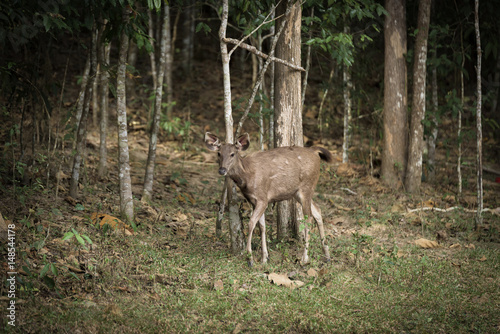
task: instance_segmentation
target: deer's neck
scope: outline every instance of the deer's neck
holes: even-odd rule
[[[229,172],[229,177],[233,180],[240,189],[242,189],[246,187],[246,173],[245,162],[244,158],[240,157],[239,157],[237,161],[231,170],[230,174]]]

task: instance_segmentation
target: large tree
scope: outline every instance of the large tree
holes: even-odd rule
[[[279,63],[275,64],[275,98],[274,102],[275,118],[275,147],[288,146],[303,146],[302,120],[301,107],[301,72]],[[283,1],[276,8],[277,26],[279,26],[283,20],[286,20],[285,27],[276,45],[276,57],[289,62],[298,66],[301,64],[301,7],[298,1],[293,4],[289,15],[285,17],[288,3]],[[278,218],[278,238],[282,238],[288,236],[292,230],[294,234],[297,226],[294,222],[294,218],[295,205],[293,205],[293,200],[279,202],[277,206]]]
[[[384,25],[385,51],[384,86],[383,136],[384,136],[383,142],[382,165],[381,171],[382,177],[387,184],[394,188],[401,186],[404,179],[407,157],[407,134],[408,130],[407,121],[407,70],[405,57],[407,50],[406,23],[406,6],[404,0],[386,0],[385,6],[387,13]]]
[[[430,17],[431,0],[420,0],[419,5],[417,33],[414,55],[413,82],[413,87],[409,143],[407,167],[405,178],[405,187],[408,192],[413,193],[419,191],[421,183],[422,171],[423,133],[423,126],[422,121],[424,121],[426,101],[426,77],[427,45]]]

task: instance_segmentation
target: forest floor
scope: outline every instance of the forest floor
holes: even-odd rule
[[[336,157],[333,165],[324,164],[314,199],[322,209],[332,261],[323,263],[316,230],[312,230],[310,263],[302,266],[298,260],[301,244],[292,240],[277,241],[273,210],[267,210],[270,259],[268,264],[248,267],[245,256],[231,255],[226,221],[221,239],[215,237],[215,218],[223,180],[217,173],[216,156],[205,149],[202,140],[204,132],[222,129],[222,114],[217,118],[200,112],[192,116],[184,134],[175,136],[163,134],[158,149],[153,202],[144,204],[140,199],[149,139],[144,129],[131,127],[129,138],[133,192],[135,198],[136,228],[115,223],[119,212],[119,189],[117,169],[117,144],[112,138],[109,142],[109,176],[104,180],[97,180],[98,132],[89,131],[86,163],[78,200],[68,196],[71,148],[48,154],[52,171],[48,182],[46,161],[40,161],[39,174],[31,184],[14,187],[6,181],[12,171],[2,171],[0,211],[8,224],[15,225],[16,271],[15,299],[9,297],[9,281],[3,280],[0,299],[3,331],[17,333],[141,333],[230,332],[311,333],[334,332],[370,333],[381,332],[416,333],[500,333],[500,187],[493,174],[485,174],[484,221],[478,230],[474,228],[476,200],[474,168],[463,171],[467,186],[461,198],[456,197],[454,158],[441,147],[436,185],[423,184],[420,195],[411,195],[387,187],[373,175],[369,163],[370,147],[358,136],[354,136],[351,164],[340,164],[341,139],[324,141]],[[253,242],[254,255],[260,260],[260,238],[256,232]],[[241,205],[244,224],[248,223],[250,208],[242,199]],[[8,279],[8,260],[1,259],[2,272]],[[221,112],[221,99],[206,107]],[[257,149],[255,132],[251,133],[253,150]],[[58,171],[61,182],[58,186],[54,177]],[[9,308],[13,299],[16,307],[13,314]],[[209,91],[204,101],[211,101]],[[7,255],[6,244],[0,248]],[[136,119],[132,110],[131,123]]]

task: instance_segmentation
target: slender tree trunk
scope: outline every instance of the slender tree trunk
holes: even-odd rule
[[[476,231],[482,223],[483,197],[482,161],[482,97],[481,74],[481,62],[482,54],[479,21],[479,0],[475,0],[475,30],[477,49],[477,63],[476,68],[477,78],[477,106],[476,115],[477,137],[477,202],[478,204],[475,222]]]
[[[101,44],[103,29],[102,27],[99,27],[94,37],[94,42],[92,48],[92,53],[93,63],[96,64],[96,70],[95,77],[93,81],[92,111],[92,124],[94,128],[97,128],[99,121],[99,113],[100,111],[98,93],[99,95],[100,74],[101,70],[99,61],[98,60],[98,54],[103,46]]]
[[[75,115],[75,123],[77,128],[78,128],[83,112],[83,108],[85,100],[85,95],[90,72],[91,64],[91,58],[90,53],[89,51],[87,58],[82,77],[81,87],[77,104]],[[75,143],[76,145],[76,140]]]
[[[429,114],[430,129],[429,130],[430,133],[427,140],[427,174],[429,183],[435,183],[436,173],[436,163],[435,161],[436,145],[438,133],[439,106],[438,93],[437,70],[438,64],[438,40],[435,36],[430,42],[432,46],[432,68],[431,87],[432,95],[431,102],[432,108]],[[436,2],[433,2],[431,8],[431,19],[435,18],[435,6]]]
[[[301,108],[301,73],[281,64],[277,63],[275,69],[275,101],[274,105],[275,113],[275,147],[298,145],[296,146],[303,146],[303,142]],[[276,49],[276,57],[284,60],[296,65],[300,66],[301,62],[300,46],[301,26],[301,10],[299,1],[292,4],[281,2],[276,9],[276,16],[280,17],[277,21],[278,25],[286,19],[285,27],[283,33],[278,41]],[[279,202],[277,205],[277,223],[278,239],[282,239],[290,235],[295,233],[297,224],[294,223],[294,216],[295,206],[292,200]],[[281,15],[286,13],[288,5],[291,6],[290,15]]]
[[[436,170],[435,161],[436,143],[438,132],[438,125],[437,116],[439,111],[438,106],[438,97],[437,74],[437,68],[435,65],[432,70],[432,111],[430,114],[430,124],[431,128],[427,143],[428,145],[428,179],[431,183],[435,182],[435,175]]]
[[[423,126],[422,121],[424,121],[426,101],[426,74],[427,46],[430,17],[431,0],[419,0],[418,27],[418,31],[416,39],[413,78],[413,94],[409,138],[409,150],[405,182],[406,190],[411,193],[417,193],[420,189],[422,174],[423,135]]]
[[[306,61],[305,72],[304,77],[302,83],[302,88],[301,95],[302,93],[301,102],[301,110],[304,111],[305,99],[306,92],[310,67],[311,61],[311,52],[312,46],[310,43],[307,47],[306,56]],[[312,39],[312,34],[313,30],[311,28],[309,31],[309,40]],[[312,7],[311,10],[311,18],[314,18],[314,7]],[[312,27],[313,21],[313,20],[312,19],[310,24]]]
[[[399,188],[402,184],[406,167],[407,157],[407,136],[408,132],[407,121],[407,80],[406,55],[407,51],[406,22],[406,4],[404,0],[386,0],[386,9],[388,13],[385,19],[384,28],[385,49],[384,90],[383,133],[383,145],[381,175],[385,183],[394,188]]]
[[[348,153],[350,132],[351,114],[352,105],[351,94],[352,87],[351,72],[351,68],[345,64],[343,64],[343,71],[344,109],[344,118],[343,141],[343,147],[342,162],[347,164],[348,160]],[[345,34],[350,34],[350,28],[347,22],[346,24],[345,22],[344,31]]]
[[[162,105],[163,83],[163,79],[165,75],[167,53],[170,45],[170,21],[169,6],[165,4],[163,6],[163,22],[162,26],[161,41],[158,77],[156,81],[157,83],[157,88],[155,94],[155,103],[152,118],[152,123],[150,135],[149,148],[144,181],[143,195],[141,200],[147,202],[151,201],[153,190],[154,173],[156,152],[158,134]]]
[[[174,104],[173,97],[173,90],[172,75],[173,71],[172,67],[173,61],[173,53],[172,40],[171,25],[170,6],[166,5],[168,11],[165,20],[169,21],[166,24],[168,28],[166,32],[165,39],[165,78],[166,88],[167,110],[166,115],[168,120],[172,119],[173,108]]]
[[[233,128],[233,124],[231,100],[231,93],[230,70],[229,64],[230,60],[227,45],[223,40],[226,35],[228,16],[228,0],[223,0],[222,9],[222,19],[219,34],[223,72],[224,98],[224,107],[226,134],[226,143],[234,143]],[[239,209],[236,201],[237,195],[235,183],[226,177],[227,188],[222,191],[228,191],[229,205],[229,226],[232,254],[239,254],[244,248],[244,236],[241,228],[242,224],[239,215]]]
[[[156,40],[153,38],[150,41],[150,42],[153,48],[153,51],[149,53],[150,58],[151,68],[153,83],[153,91],[156,92],[157,86],[157,78],[156,59],[155,54],[156,48],[155,43],[156,45]],[[154,30],[153,11],[149,9],[148,14],[149,23],[148,28],[148,33],[152,38],[154,35]]]
[[[125,29],[123,29],[121,34],[117,74],[117,82],[116,86],[117,102],[118,140],[119,173],[120,193],[120,212],[122,217],[130,223],[134,223],[134,208],[131,183],[129,159],[127,121],[126,98],[126,68],[127,56],[129,45],[129,38]],[[123,22],[126,26],[129,21],[129,13],[126,7],[123,11]]]
[[[269,135],[268,148],[271,149],[275,147],[274,145],[275,141],[274,136],[274,128],[275,116],[274,108],[275,92],[275,62],[271,62],[270,67],[270,71],[269,75],[270,81],[269,98],[270,102],[269,109],[270,107],[269,122]],[[276,25],[270,26],[270,35],[273,36],[271,40],[273,44],[276,37],[275,34],[276,28],[275,30]],[[272,17],[274,20],[275,14],[275,9],[273,9]]]
[[[90,68],[89,76],[86,85],[84,97],[84,102],[82,108],[82,113],[80,117],[77,129],[76,150],[73,161],[72,173],[70,181],[70,196],[74,198],[78,198],[78,186],[80,174],[80,168],[82,164],[85,150],[86,131],[88,114],[89,114],[90,105],[92,98],[93,85],[96,69],[96,65],[94,62],[95,58],[89,54],[90,62],[89,68]],[[94,25],[92,34],[96,34]],[[92,53],[93,45],[88,51]],[[92,45],[94,40],[92,37]]]
[[[100,86],[100,105],[101,118],[100,127],[100,153],[98,171],[98,177],[102,179],[107,176],[107,138],[108,126],[109,88],[109,73],[107,68],[109,65],[111,44],[110,42],[101,46],[100,59],[101,76],[100,77],[101,81]]]
[[[462,175],[461,171],[462,151],[462,114],[464,109],[465,103],[464,78],[463,71],[465,64],[465,50],[463,44],[463,31],[461,26],[461,44],[462,60],[460,72],[461,91],[461,105],[458,111],[458,128],[457,132],[458,146],[457,173],[458,179],[458,196],[462,196]]]

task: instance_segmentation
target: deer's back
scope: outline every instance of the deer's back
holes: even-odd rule
[[[251,173],[246,185],[246,189],[242,189],[243,193],[250,193],[254,196],[265,196],[269,202],[278,201],[291,198],[300,190],[308,189],[309,191],[314,188],[319,178],[320,162],[320,157],[314,149],[299,147],[283,147],[267,151],[254,153],[244,158],[244,164],[246,173]]]

